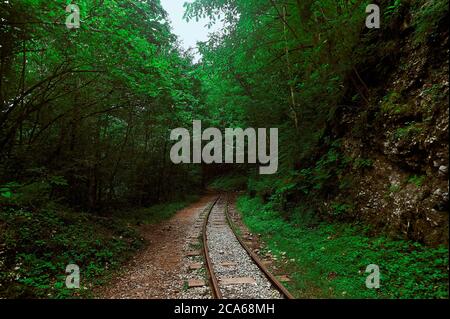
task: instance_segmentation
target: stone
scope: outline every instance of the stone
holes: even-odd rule
[[[224,278],[220,279],[220,283],[224,285],[230,285],[249,284],[256,284],[256,280],[250,277],[238,277],[234,278]]]

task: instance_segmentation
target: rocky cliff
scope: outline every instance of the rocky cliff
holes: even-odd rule
[[[352,158],[359,158],[360,168],[349,173],[353,184],[349,191],[342,192],[330,202],[351,200],[355,217],[393,234],[402,234],[407,238],[431,244],[448,244],[448,219],[449,197],[448,179],[449,153],[448,137],[449,112],[448,95],[449,91],[448,68],[448,8],[442,11],[442,4],[448,5],[447,1],[417,1],[404,6],[402,13],[393,19],[378,32],[373,32],[369,35],[368,54],[364,64],[359,66],[349,81],[354,84],[348,91],[345,106],[341,108],[331,131],[332,138],[342,138],[344,153]]]

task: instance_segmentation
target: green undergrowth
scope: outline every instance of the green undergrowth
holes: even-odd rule
[[[180,210],[199,199],[199,196],[195,195],[192,195],[176,201],[155,205],[148,207],[140,208],[133,210],[125,210],[114,214],[114,217],[125,222],[133,224],[156,224],[164,220],[171,218],[176,212]]]
[[[246,175],[225,175],[215,179],[209,186],[211,189],[219,191],[232,191],[236,190],[245,189],[247,184],[248,179]]]
[[[390,239],[385,237],[372,237],[368,235],[368,229],[358,225],[353,225],[339,222],[332,224],[318,221],[314,216],[297,214],[289,221],[282,218],[279,212],[272,209],[270,204],[263,204],[260,199],[243,196],[238,199],[238,207],[245,223],[253,233],[260,234],[267,245],[266,250],[271,252],[277,258],[284,269],[291,275],[292,281],[287,286],[297,298],[444,298],[448,298],[448,247],[430,248],[414,242]],[[364,272],[369,264],[375,264],[380,267],[381,279],[380,289],[368,289],[365,284],[368,273]]]
[[[143,246],[143,241],[135,227],[136,225],[157,223],[172,216],[177,211],[194,201],[197,197],[188,197],[183,200],[135,210],[116,212],[107,217],[101,217],[91,213],[80,213],[55,204],[53,208],[27,209],[12,205],[0,207],[0,298],[81,298],[92,297],[92,288],[105,283],[126,260]],[[66,267],[70,264],[76,264],[80,269],[80,289],[68,290],[65,285]]]
[[[86,294],[93,287],[102,282],[102,277],[111,269],[115,268],[128,258],[130,254],[138,249],[142,244],[138,234],[134,229],[112,219],[100,217],[91,214],[67,211],[67,209],[42,209],[35,211],[10,207],[0,209],[0,297],[9,298],[61,298],[80,297]],[[65,287],[66,267],[70,264],[77,264],[80,269],[80,289],[70,290]]]

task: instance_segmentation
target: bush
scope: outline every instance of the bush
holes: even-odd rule
[[[31,208],[38,208],[43,206],[50,201],[53,200],[52,196],[55,192],[57,190],[65,188],[68,184],[65,178],[61,176],[40,176],[42,177],[33,179],[26,183],[10,182],[4,185],[0,186],[0,204],[11,204]]]
[[[246,188],[247,184],[247,176],[243,175],[225,175],[227,176],[223,176],[216,179],[209,185],[211,189],[217,190],[220,191],[229,191],[242,190]]]

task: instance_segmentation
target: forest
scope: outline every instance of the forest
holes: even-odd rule
[[[222,30],[211,33],[208,41],[198,43],[199,60],[194,51],[184,49],[172,29],[169,17],[159,0],[12,0],[0,2],[0,298],[96,298],[95,288],[107,284],[117,269],[148,244],[138,227],[145,224],[157,225],[197,200],[206,191],[239,193],[236,204],[248,229],[259,235],[275,256],[288,255],[292,281],[288,286],[297,298],[448,298],[448,91],[448,42],[449,4],[447,0],[195,0],[184,4],[187,22],[202,18],[223,23]],[[171,162],[172,130],[183,127],[192,132],[193,121],[201,121],[204,128],[278,128],[278,168],[275,174],[260,175],[260,163],[217,164],[177,163]],[[382,289],[370,290],[352,278],[375,260],[382,268]],[[83,289],[75,291],[65,287],[66,265],[75,263],[83,269]],[[366,7],[373,2],[381,8],[381,29],[366,27]],[[76,28],[66,27],[67,7],[71,2],[79,7],[80,25]]]

